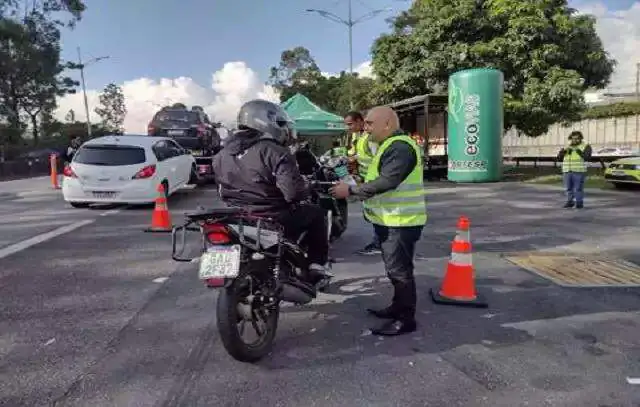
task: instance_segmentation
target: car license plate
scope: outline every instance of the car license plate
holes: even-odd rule
[[[240,267],[240,260],[241,248],[238,244],[231,246],[216,246],[210,247],[202,255],[200,259],[199,274],[199,278],[203,280],[213,278],[234,278],[238,276]]]
[[[170,136],[180,136],[184,134],[184,131],[182,130],[168,130],[167,133]]]
[[[208,174],[210,171],[210,166],[206,165],[198,165],[198,170],[199,174]]]
[[[98,198],[103,199],[111,198],[115,197],[116,193],[117,192],[109,191],[93,191],[92,194],[94,198]]]
[[[203,151],[201,150],[190,150],[190,153],[195,156],[198,156],[203,155]]]
[[[612,174],[615,176],[624,176],[627,174],[623,171],[612,171]]]

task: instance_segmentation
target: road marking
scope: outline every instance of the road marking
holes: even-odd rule
[[[59,236],[70,232],[84,226],[94,223],[96,219],[90,219],[77,222],[55,229],[46,233],[41,234],[8,246],[4,248],[0,249],[0,259],[1,259],[24,250],[36,245],[47,241]]]
[[[161,277],[157,278],[153,280],[152,281],[152,282],[157,283],[164,283],[167,279],[168,281],[168,277]]]
[[[100,216],[102,217],[107,216],[118,213],[122,210],[120,209],[112,209],[104,212],[99,215]]]
[[[635,378],[627,377],[626,379],[629,384],[636,385],[640,385],[640,378]]]

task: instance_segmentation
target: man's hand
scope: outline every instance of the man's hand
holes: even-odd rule
[[[343,182],[339,182],[338,184],[333,187],[329,190],[333,197],[338,198],[346,198],[350,195],[349,186],[349,185]]]

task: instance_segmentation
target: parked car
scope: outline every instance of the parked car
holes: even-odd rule
[[[593,154],[594,157],[601,157],[622,156],[629,156],[634,155],[632,150],[628,148],[607,147],[595,151]]]
[[[156,199],[158,185],[163,184],[167,197],[195,179],[196,166],[194,156],[171,139],[164,137],[152,138],[145,136],[124,135],[126,136],[107,136],[93,139],[83,144],[74,156],[70,164],[65,167],[63,173],[62,191],[64,199],[74,207],[83,207],[93,203],[115,203],[138,204],[152,203]]]
[[[640,157],[628,157],[612,161],[605,171],[604,179],[610,182],[616,187],[619,188],[631,185],[631,184],[640,185]]]
[[[221,139],[216,129],[216,125],[212,123],[201,107],[195,105],[191,110],[178,107],[174,106],[164,108],[155,114],[148,126],[148,135],[156,137],[170,137],[190,152],[196,158],[198,174],[204,178],[213,176],[212,169],[212,158],[221,148]]]

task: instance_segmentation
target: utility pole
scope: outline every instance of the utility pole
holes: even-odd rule
[[[349,62],[349,71],[350,75],[349,82],[349,96],[351,109],[354,108],[353,71],[353,27],[360,23],[373,18],[384,12],[392,11],[389,8],[373,10],[353,20],[352,5],[352,0],[348,0],[348,15],[347,19],[342,18],[335,14],[326,10],[312,9],[306,9],[306,12],[315,13],[328,20],[347,26],[348,30]]]
[[[636,99],[639,103],[640,101],[640,63],[636,63]]]
[[[82,62],[81,50],[80,47],[77,47],[78,61],[81,79],[81,84],[83,93],[84,105],[86,117],[86,122],[88,138],[91,138],[92,134],[92,131],[90,118],[90,114],[87,96],[85,79],[84,72],[84,68],[89,65],[109,58],[109,56],[105,56],[93,58],[85,63]]]

